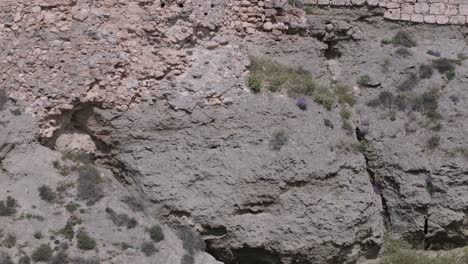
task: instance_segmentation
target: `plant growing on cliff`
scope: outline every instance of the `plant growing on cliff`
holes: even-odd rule
[[[16,209],[18,205],[16,200],[10,196],[7,196],[6,200],[4,201],[0,201],[0,216],[10,216],[15,214],[16,213]]]
[[[430,79],[432,77],[433,73],[433,69],[431,65],[425,64],[421,64],[419,68],[419,75],[421,79]]]
[[[30,264],[31,262],[31,258],[29,256],[25,255],[21,257],[20,258],[18,262],[18,264]]]
[[[2,111],[3,110],[5,105],[8,101],[8,97],[5,91],[3,89],[1,90],[0,91],[0,111]]]
[[[430,137],[427,142],[427,147],[432,150],[436,148],[440,145],[440,136],[436,135],[434,135]]]
[[[158,225],[154,225],[148,229],[149,234],[151,239],[155,242],[159,242],[163,240],[164,240],[165,237],[162,228]]]
[[[41,199],[48,202],[52,202],[55,200],[56,196],[55,192],[48,186],[46,185],[41,185],[38,189],[39,195]]]
[[[278,129],[273,132],[272,137],[270,141],[270,144],[274,151],[275,150],[279,150],[287,143],[288,139],[287,131],[284,129]]]
[[[446,58],[441,58],[433,60],[432,64],[433,68],[437,69],[439,73],[444,74],[447,72],[456,70],[455,69],[455,65],[454,61]]]
[[[302,95],[311,96],[317,85],[316,84],[310,73],[301,68],[292,67],[281,64],[268,58],[262,57],[250,56],[251,63],[250,67],[251,75],[254,75],[262,85],[272,92],[278,92],[276,91],[286,90],[291,97],[296,97]]]
[[[450,253],[438,254],[434,256],[429,256],[420,251],[412,249],[408,243],[397,241],[386,241],[385,245],[384,256],[383,254],[380,264],[396,264],[394,263],[402,264],[464,264],[468,263],[468,251],[463,252],[459,253]]]
[[[392,39],[392,44],[395,46],[403,46],[409,48],[417,46],[417,42],[415,41],[413,37],[409,32],[403,31],[398,31]]]
[[[87,200],[87,205],[92,205],[98,201],[102,196],[101,189],[99,188],[99,184],[101,180],[98,170],[94,166],[90,165],[84,165],[79,168],[78,189],[78,198],[83,200]]]
[[[53,252],[51,247],[49,245],[45,244],[41,244],[39,247],[34,250],[31,256],[32,260],[36,262],[47,262],[51,259],[52,255]]]
[[[366,74],[359,76],[356,82],[359,85],[365,87],[369,86],[370,82],[372,81],[371,77],[367,74]]]
[[[148,257],[153,255],[158,251],[153,242],[147,241],[145,243],[144,241],[140,247],[140,250]]]
[[[262,81],[254,74],[250,74],[248,77],[247,83],[249,88],[250,88],[252,92],[256,93],[260,92],[262,85]]]
[[[79,249],[87,251],[90,250],[94,249],[96,246],[96,242],[93,238],[89,236],[87,232],[83,230],[80,230],[77,234],[76,236],[77,240],[77,246]]]

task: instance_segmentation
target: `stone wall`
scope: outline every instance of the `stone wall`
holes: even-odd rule
[[[468,4],[467,0],[383,0],[305,0],[303,4],[320,5],[343,6],[361,6],[365,5],[386,8],[385,18],[392,20],[410,21],[419,23],[442,24],[468,24]]]

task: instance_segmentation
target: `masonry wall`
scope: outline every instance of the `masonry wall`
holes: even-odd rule
[[[361,6],[365,5],[382,7],[387,9],[384,16],[388,19],[393,20],[410,21],[419,23],[442,24],[468,24],[468,0],[306,0],[303,2],[307,4],[318,5],[345,6]]]

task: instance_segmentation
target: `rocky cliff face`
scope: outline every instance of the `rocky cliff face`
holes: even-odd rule
[[[48,244],[51,263],[97,263],[271,263],[275,264],[310,263],[357,263],[380,256],[385,236],[399,238],[427,249],[467,246],[468,176],[467,102],[466,27],[395,23],[385,20],[387,9],[364,6],[352,9],[308,5],[307,1],[104,1],[8,1],[0,3],[0,171],[0,263],[32,256],[37,260],[37,249]],[[303,83],[310,85],[299,94],[288,89]],[[255,68],[255,58],[265,58],[263,66]]]

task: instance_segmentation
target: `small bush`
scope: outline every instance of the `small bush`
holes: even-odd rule
[[[153,242],[152,242],[146,241],[148,242],[143,242],[140,248],[143,253],[148,257],[153,255],[158,251],[155,246]]]
[[[34,236],[34,238],[38,239],[42,239],[43,237],[42,233],[40,231],[36,231],[38,232],[35,232],[33,236]]]
[[[30,264],[31,262],[31,258],[29,256],[25,255],[23,256],[19,259],[18,264]]]
[[[456,70],[455,69],[455,64],[452,60],[445,58],[441,58],[439,59],[433,60],[432,64],[433,68],[437,69],[439,73],[444,74],[447,72]]]
[[[87,234],[84,230],[80,230],[77,234],[76,236],[77,240],[77,247],[82,250],[86,250],[85,251],[94,249],[96,246],[96,241]]]
[[[126,229],[131,229],[137,226],[138,224],[137,220],[135,218],[131,218],[126,214],[117,214],[114,210],[110,208],[106,208],[106,211],[109,215],[114,224],[118,226],[125,226],[128,228]]]
[[[369,146],[368,144],[365,140],[357,143],[352,143],[351,146],[354,152],[365,153],[367,152]]]
[[[372,80],[370,76],[366,74],[364,75],[359,76],[359,77],[356,82],[361,86],[365,87],[369,86],[369,85]]]
[[[67,253],[63,251],[60,251],[54,255],[49,263],[50,264],[65,264],[70,263],[70,261]]]
[[[296,100],[296,104],[298,107],[300,109],[304,111],[307,110],[307,102],[305,98],[301,97]]]
[[[337,96],[338,100],[339,103],[343,105],[344,104],[348,104],[349,106],[353,106],[356,104],[356,100],[354,95],[350,87],[345,85],[337,85],[335,88],[335,92]]]
[[[433,69],[431,65],[425,64],[421,64],[419,68],[419,75],[421,79],[430,79],[432,77],[433,73]]]
[[[83,200],[87,200],[87,205],[92,205],[102,198],[102,194],[100,188],[98,186],[101,180],[99,172],[95,167],[90,165],[86,165],[79,168],[78,189],[78,197]]]
[[[326,87],[319,87],[313,94],[315,102],[323,106],[328,110],[331,110],[334,105],[336,100],[335,95],[332,90]]]
[[[287,131],[283,129],[278,129],[274,131],[272,137],[270,141],[270,144],[274,150],[279,150],[287,143],[288,139]]]
[[[77,210],[80,206],[81,205],[73,202],[69,202],[69,203],[65,205],[66,210],[71,213],[72,213]]]
[[[194,264],[195,262],[195,260],[193,256],[189,254],[184,254],[184,255],[181,260],[181,264]]]
[[[448,81],[449,81],[453,80],[456,76],[455,72],[452,70],[448,71],[445,73],[445,75],[446,77]]]
[[[328,119],[324,119],[324,125],[329,128],[332,129],[334,129],[334,126],[332,122]]]
[[[342,120],[349,120],[351,117],[352,113],[346,108],[342,108],[340,112],[340,117],[341,115]]]
[[[412,105],[412,109],[425,115],[429,118],[432,119],[436,119],[440,117],[440,116],[437,112],[438,107],[439,105],[438,100],[440,96],[439,91],[436,89],[432,89],[432,90],[425,92],[422,94],[413,98],[411,103]]]
[[[16,212],[17,205],[17,201],[13,198],[9,196],[7,196],[6,201],[0,201],[0,216],[11,216],[15,214]]]
[[[49,187],[47,185],[43,185],[38,188],[39,195],[41,199],[48,202],[52,202],[55,200],[56,196],[55,192]]]
[[[248,77],[248,86],[251,90],[252,92],[256,93],[260,92],[262,85],[262,81],[254,74],[250,74]]]
[[[392,44],[395,46],[403,46],[408,48],[415,47],[417,46],[417,42],[416,42],[411,34],[407,32],[403,31],[398,31],[394,37],[392,39]]]
[[[385,38],[381,40],[381,44],[386,45],[392,44],[392,39],[386,38]]]
[[[61,229],[57,232],[59,234],[70,241],[74,238],[75,234],[74,227],[75,226],[81,223],[81,220],[75,217],[70,217],[67,221],[66,226]]]
[[[440,57],[441,55],[442,54],[438,51],[433,50],[429,50],[428,49],[427,54],[435,57]]]
[[[430,257],[411,248],[410,244],[396,241],[387,241],[384,251],[384,255],[382,257],[381,264],[396,264],[394,263],[403,264],[464,264],[468,263],[468,252],[464,252],[459,254],[452,254],[448,253],[444,254],[439,254],[435,256]]]
[[[127,196],[123,198],[122,201],[123,202],[128,206],[135,212],[140,212],[144,211],[144,204],[134,196]]]
[[[5,106],[8,101],[8,97],[6,93],[2,88],[0,91],[0,111],[2,111],[3,110]]]
[[[408,91],[413,89],[419,83],[419,79],[416,74],[412,73],[409,73],[406,78],[397,88],[401,91]]]
[[[9,254],[6,252],[0,252],[0,264],[14,264],[14,263],[11,258]]]
[[[4,240],[2,244],[3,247],[9,248],[13,248],[16,244],[16,236],[13,234],[8,234]]]
[[[399,47],[395,52],[396,55],[403,58],[407,58],[413,56],[413,52],[409,49],[404,47]]]
[[[64,152],[62,156],[62,160],[68,160],[79,163],[85,164],[89,164],[92,162],[92,158],[91,155],[85,152],[81,151],[66,151],[68,152]]]
[[[286,90],[291,97],[296,97],[302,95],[311,96],[317,86],[315,81],[309,73],[303,69],[286,66],[264,57],[251,57],[251,63],[250,68],[251,74],[255,75],[263,86],[273,92],[282,90]]]
[[[164,240],[165,237],[162,228],[158,225],[153,225],[148,231],[151,239],[156,243],[161,241]]]
[[[100,260],[97,258],[91,258],[85,259],[87,258],[77,257],[79,258],[74,258],[72,261],[73,264],[100,264]]]
[[[34,250],[31,256],[32,260],[36,262],[47,262],[51,259],[53,251],[52,250],[50,246],[46,244],[41,244],[39,247]]]
[[[440,145],[440,136],[436,135],[434,135],[430,137],[427,142],[427,147],[432,150],[436,148]]]

